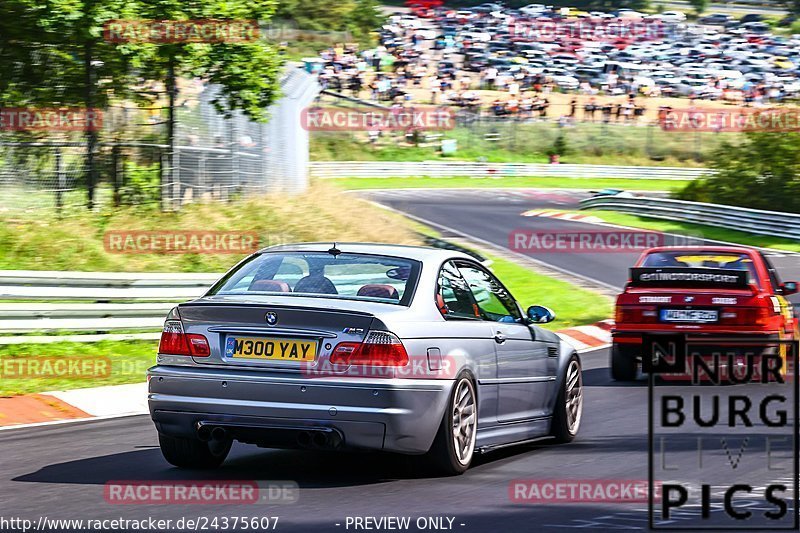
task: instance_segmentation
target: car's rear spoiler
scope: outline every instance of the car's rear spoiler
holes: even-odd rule
[[[632,267],[630,271],[630,281],[628,285],[632,287],[676,287],[746,289],[750,288],[748,281],[748,271],[719,268],[699,267]]]

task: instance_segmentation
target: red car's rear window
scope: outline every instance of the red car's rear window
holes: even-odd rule
[[[748,282],[758,284],[758,276],[755,265],[749,255],[734,253],[694,251],[662,251],[649,253],[640,266],[647,267],[676,267],[699,268],[717,268],[748,271]]]

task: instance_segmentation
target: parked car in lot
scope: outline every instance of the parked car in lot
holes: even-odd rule
[[[248,257],[221,278],[202,298],[176,306],[167,316],[155,366],[148,371],[150,409],[164,457],[173,465],[188,468],[211,468],[222,464],[234,440],[265,447],[380,450],[410,454],[426,454],[441,472],[456,474],[468,469],[474,452],[550,436],[563,443],[572,440],[579,430],[583,405],[581,363],[573,347],[539,326],[554,319],[552,310],[532,305],[525,313],[499,279],[471,256],[455,251],[418,247],[365,244],[304,244],[269,248]]]
[[[642,335],[650,333],[689,333],[693,335],[711,335],[730,339],[783,340],[797,340],[798,324],[791,305],[785,297],[798,291],[797,281],[783,281],[767,256],[757,250],[741,247],[662,247],[645,250],[631,270],[630,278],[616,304],[615,325],[612,331],[611,372],[614,380],[627,381],[635,379],[642,356]]]
[[[682,22],[686,21],[686,14],[682,12],[678,11],[666,11],[656,16],[661,20],[665,22]]]
[[[706,25],[724,26],[726,24],[734,20],[732,16],[727,14],[717,13],[713,13],[698,19],[698,23]]]

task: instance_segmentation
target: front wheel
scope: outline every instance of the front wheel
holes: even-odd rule
[[[582,369],[577,356],[573,355],[567,365],[564,378],[559,391],[554,409],[551,430],[551,434],[557,442],[562,443],[571,442],[576,436],[580,428],[583,406],[583,396]]]
[[[225,461],[233,442],[229,440],[223,442],[215,441],[204,442],[198,439],[189,439],[173,437],[159,433],[159,443],[162,454],[169,463],[180,468],[195,469],[211,469],[219,467]]]
[[[437,471],[449,475],[461,474],[469,468],[472,460],[476,438],[477,422],[477,398],[473,381],[463,373],[456,381],[432,448],[428,453],[429,458]]]

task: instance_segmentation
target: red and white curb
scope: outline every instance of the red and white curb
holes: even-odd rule
[[[529,217],[541,217],[588,223],[599,223],[604,221],[596,216],[554,210],[540,209],[536,209],[523,212],[520,216]]]
[[[147,414],[149,411],[147,403],[147,383],[140,383],[48,392],[0,399],[0,431],[4,430],[66,423]]]
[[[580,326],[557,331],[556,334],[563,340],[569,343],[579,352],[589,351],[608,346],[611,342],[611,329],[614,323],[613,320],[603,320],[592,325]]]

